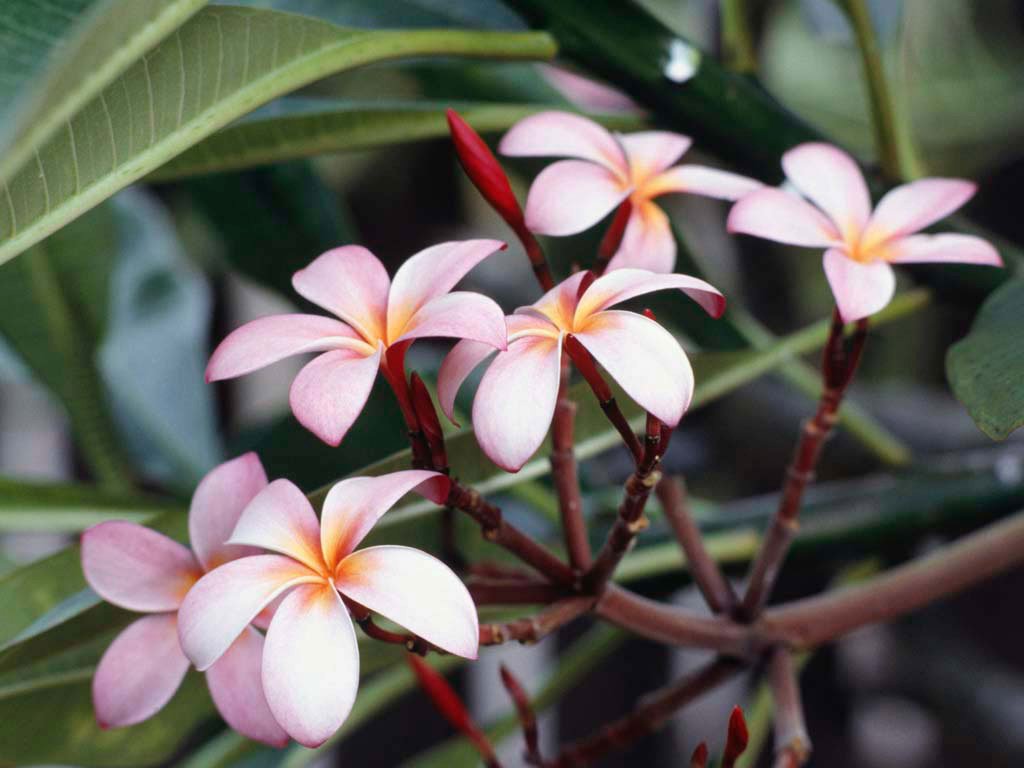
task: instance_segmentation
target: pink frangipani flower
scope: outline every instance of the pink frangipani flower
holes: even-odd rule
[[[88,529],[82,536],[82,565],[87,582],[106,601],[126,609],[151,614],[134,622],[118,635],[102,657],[92,682],[96,719],[103,728],[132,725],[152,717],[173,697],[190,665],[178,641],[178,610],[188,590],[206,571],[254,551],[248,548],[225,544],[245,506],[268,484],[257,455],[250,453],[216,467],[201,481],[194,495],[189,514],[189,532],[194,552],[160,533],[132,522],[108,521]],[[264,636],[246,624],[237,626],[218,662],[206,670],[206,678],[215,705],[230,726],[247,737],[281,747],[289,738],[273,718],[264,696],[260,675]]]
[[[509,318],[509,350],[499,353],[483,377],[473,403],[472,418],[476,437],[487,456],[506,471],[517,472],[540,446],[553,417],[559,384],[563,338],[571,333],[639,405],[667,425],[676,426],[689,405],[695,382],[688,358],[674,337],[657,323],[641,314],[609,308],[644,293],[673,288],[682,290],[714,317],[721,316],[726,303],[720,292],[700,279],[678,274],[658,274],[645,270],[620,268],[585,285],[589,272],[577,273],[547,293],[534,305],[516,310]],[[451,420],[457,391],[470,372],[494,350],[472,340],[459,341],[443,362],[438,379],[439,404]]]
[[[973,196],[977,187],[969,181],[940,178],[921,179],[898,187],[885,194],[872,212],[870,196],[863,175],[853,158],[837,148],[823,143],[805,143],[786,153],[781,163],[788,179],[809,202],[778,188],[764,188],[745,196],[735,204],[728,218],[728,231],[753,235],[786,244],[825,249],[823,265],[843,321],[851,322],[870,316],[888,305],[895,291],[895,275],[890,265],[926,262],[959,263],[1002,266],[1002,260],[993,246],[979,237],[957,234],[921,235],[916,233],[960,208]]]
[[[539,174],[530,189],[525,212],[526,224],[535,233],[549,235],[572,235],[593,226],[628,198],[632,210],[619,247],[608,266],[609,270],[625,267],[641,268],[657,272],[672,272],[676,257],[676,246],[667,215],[652,201],[663,194],[689,192],[733,201],[762,186],[759,182],[734,174],[698,165],[672,165],[691,147],[691,138],[662,130],[614,135],[588,118],[564,112],[550,111],[526,117],[510,129],[498,147],[506,156],[562,156],[574,158],[554,163]]]
[[[434,245],[409,258],[390,280],[382,263],[368,250],[359,246],[345,246],[326,252],[293,276],[292,285],[301,296],[336,315],[340,320],[317,315],[293,314],[263,317],[240,327],[223,340],[211,357],[206,374],[207,382],[239,376],[299,353],[322,352],[299,372],[290,389],[290,406],[298,421],[329,445],[338,445],[365,405],[379,370],[385,375],[404,408],[407,397],[403,358],[414,339],[429,337],[472,339],[498,349],[506,348],[506,329],[502,310],[493,300],[477,293],[451,290],[476,264],[506,245],[496,240],[471,240]]]
[[[320,522],[302,491],[286,480],[273,481],[244,511],[230,540],[234,544],[259,547],[272,552],[232,561],[208,573],[190,590],[179,611],[179,636],[186,655],[201,670],[215,667],[231,644],[232,638],[272,601],[283,595],[268,628],[262,668],[262,682],[273,717],[293,739],[310,748],[321,744],[343,724],[355,700],[359,677],[359,654],[352,620],[339,594],[399,624],[436,647],[467,658],[476,658],[480,636],[475,605],[461,580],[439,560],[419,550],[402,546],[375,546],[353,551],[382,515],[405,494],[414,490],[439,504],[445,501],[451,482],[441,473],[412,469],[381,476],[352,478],[337,483],[326,496]]]

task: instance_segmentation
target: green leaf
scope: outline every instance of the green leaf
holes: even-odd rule
[[[0,264],[21,252],[228,123],[276,97],[331,74],[374,62],[413,56],[436,55],[488,58],[547,58],[554,54],[554,45],[546,34],[443,30],[369,31],[344,28],[310,18],[276,12],[224,7],[205,8],[87,104],[0,191]]]
[[[1012,432],[1024,425],[1024,345],[1021,341],[1024,313],[1024,278],[1017,278],[997,290],[983,305],[969,334],[950,348],[947,357],[947,377],[954,392],[982,431],[994,440],[1004,440]]]

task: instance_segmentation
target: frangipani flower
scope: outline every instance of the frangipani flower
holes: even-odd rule
[[[641,268],[657,272],[671,272],[675,264],[676,246],[668,218],[652,200],[662,195],[677,192],[694,193],[732,201],[762,186],[759,182],[731,173],[695,165],[672,165],[691,147],[691,138],[663,130],[614,135],[589,119],[569,113],[552,111],[526,117],[510,129],[498,147],[507,156],[563,156],[575,158],[554,163],[537,176],[529,192],[525,214],[527,226],[536,233],[550,235],[572,235],[593,226],[628,197],[632,209],[619,249],[609,264],[609,270],[625,267]]]
[[[216,666],[237,633],[277,597],[283,595],[267,631],[261,678],[272,714],[289,735],[305,746],[321,745],[344,722],[353,704],[359,682],[359,654],[352,620],[339,594],[397,623],[440,649],[468,658],[476,658],[480,633],[475,606],[464,584],[442,561],[416,549],[400,546],[375,546],[353,551],[378,520],[401,497],[414,490],[437,503],[445,501],[451,482],[436,471],[409,470],[381,476],[347,479],[333,486],[324,502],[321,522],[300,490],[287,480],[275,480],[248,505],[236,527],[230,543],[257,547],[275,552],[234,560],[208,573],[191,590],[180,608],[179,635],[185,653],[201,671]]]
[[[173,697],[190,665],[178,641],[178,610],[188,590],[206,571],[254,551],[247,548],[225,544],[245,506],[268,484],[257,455],[250,453],[216,467],[202,480],[194,494],[189,514],[189,534],[195,552],[156,531],[130,522],[108,521],[88,529],[82,536],[82,565],[87,582],[105,600],[126,609],[151,614],[134,622],[118,635],[102,657],[92,682],[96,719],[103,728],[132,725],[152,717]],[[230,726],[247,737],[281,747],[289,740],[268,709],[259,675],[265,638],[247,623],[236,627],[221,658],[206,670],[206,678],[215,705]]]
[[[958,209],[972,197],[977,187],[969,181],[940,178],[921,179],[898,187],[885,194],[873,211],[865,179],[853,158],[835,147],[818,142],[801,145],[783,155],[782,165],[789,180],[813,205],[778,188],[763,188],[742,198],[731,210],[727,229],[793,245],[825,248],[824,269],[843,321],[852,322],[874,314],[889,304],[895,290],[895,275],[890,265],[924,262],[961,263],[1002,266],[1001,258],[993,246],[979,237],[957,234],[924,235],[914,234]]]
[[[292,277],[295,290],[309,301],[335,314],[341,320],[310,314],[275,315],[257,319],[232,332],[213,353],[206,372],[207,382],[240,376],[298,353],[323,352],[299,371],[290,389],[290,406],[298,421],[328,444],[337,446],[366,404],[379,368],[392,384],[401,402],[405,394],[403,360],[405,351],[416,338],[433,337],[471,339],[502,350],[507,345],[503,312],[494,301],[478,293],[450,291],[474,266],[506,244],[493,240],[472,240],[434,245],[409,258],[390,280],[382,263],[366,248],[348,245],[326,252]]]
[[[602,276],[587,286],[584,281],[590,273],[580,272],[562,282],[532,306],[519,309],[507,318],[509,329],[508,350],[498,354],[483,377],[473,403],[472,420],[477,439],[489,458],[507,471],[518,471],[541,445],[553,417],[559,383],[563,339],[568,334],[573,335],[638,404],[668,426],[676,426],[689,405],[694,387],[692,368],[682,348],[671,334],[645,315],[609,308],[633,297],[663,289],[679,288],[716,318],[723,313],[726,302],[718,290],[700,279],[678,274],[660,274],[638,269],[620,269]],[[458,343],[444,360],[438,376],[439,403],[450,420],[459,387],[475,367],[494,351],[485,345],[467,339]]]

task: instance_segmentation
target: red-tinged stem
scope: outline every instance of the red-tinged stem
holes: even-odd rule
[[[577,406],[568,395],[571,368],[568,356],[563,354],[558,395],[552,425],[552,452],[550,458],[553,480],[558,500],[564,538],[571,566],[581,572],[590,566],[591,554],[586,525],[583,515],[583,507],[574,448],[574,425]]]
[[[389,347],[385,352],[381,367],[381,371],[394,393],[405,422],[412,452],[412,465],[417,468],[428,468],[432,465],[431,452],[418,420],[405,374],[404,360],[409,343],[401,343]]]
[[[665,515],[686,557],[690,573],[712,611],[719,614],[731,614],[739,601],[730,583],[724,576],[716,561],[709,555],[700,531],[690,511],[685,485],[681,478],[666,477],[656,487],[656,493],[661,503]]]
[[[535,276],[542,290],[547,291],[555,286],[555,281],[553,277],[546,257],[540,244],[534,235],[526,227],[524,221],[511,228],[523,246]]]
[[[632,210],[632,204],[627,197],[619,206],[598,248],[598,255],[594,264],[593,271],[598,275],[602,275],[609,263],[620,247]]]
[[[802,766],[811,754],[811,745],[805,721],[797,674],[790,650],[779,646],[772,651],[769,661],[768,676],[774,701],[775,715],[775,760],[777,766]]]
[[[372,639],[389,644],[402,645],[410,652],[420,656],[424,656],[431,651],[439,650],[418,636],[408,633],[398,633],[382,628],[374,622],[371,612],[365,607],[349,598],[341,596],[354,620],[365,634]]]
[[[527,582],[472,578],[466,585],[476,605],[545,605],[550,604],[567,596],[567,589],[551,583],[534,581]]]
[[[554,631],[570,623],[591,610],[595,602],[594,598],[585,596],[565,598],[549,606],[535,615],[500,624],[484,624],[480,626],[480,645],[497,645],[512,641],[524,644],[535,644]]]
[[[744,716],[741,708],[736,705],[731,712],[728,724],[727,735],[722,757],[721,768],[735,768],[735,763],[746,750],[749,740],[749,734]]]
[[[448,474],[448,462],[444,434],[433,401],[427,388],[418,373],[412,372],[410,379],[410,398],[417,421],[419,427],[429,448],[432,468],[443,473]]]
[[[544,765],[539,746],[539,737],[536,716],[527,693],[519,681],[503,663],[499,668],[502,682],[514,704],[523,733],[525,744],[525,759],[527,763],[539,767]]]

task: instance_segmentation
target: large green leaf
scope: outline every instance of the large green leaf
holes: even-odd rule
[[[1024,278],[1017,278],[996,291],[982,307],[969,334],[949,350],[947,358],[947,376],[955,394],[964,403],[973,419],[988,436],[997,440],[1005,439],[1010,433],[1024,425],[1024,344],[1020,338],[1024,326]]]
[[[269,11],[218,6],[204,9],[133,66],[70,119],[66,129],[38,149],[34,158],[0,192],[0,262],[10,259],[113,194],[238,117],[275,98],[330,74],[378,61],[423,55],[492,58],[546,58],[554,54],[554,45],[546,34],[449,30],[371,31],[344,28],[306,17]]]

